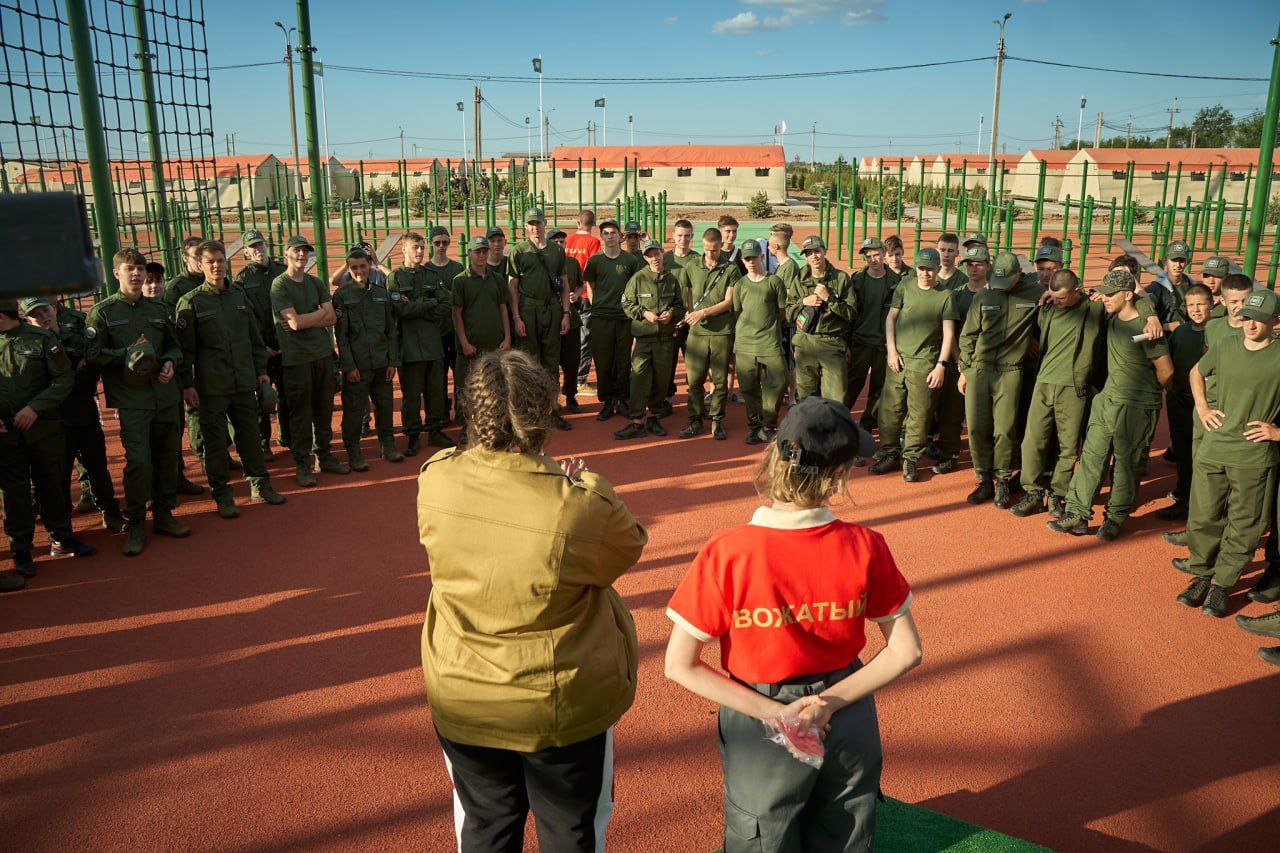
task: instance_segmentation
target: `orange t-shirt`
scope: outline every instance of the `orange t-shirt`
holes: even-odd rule
[[[580,269],[586,269],[588,259],[602,250],[602,243],[595,235],[571,233],[566,235],[565,242],[565,253],[578,261]],[[591,298],[591,294],[587,293],[588,298]]]
[[[852,663],[866,644],[865,620],[889,621],[909,608],[911,593],[882,535],[865,527],[836,519],[826,507],[792,513],[761,506],[750,523],[720,532],[703,547],[668,603],[667,615],[676,623],[704,642],[719,637],[723,670],[748,683],[770,683],[842,669]]]

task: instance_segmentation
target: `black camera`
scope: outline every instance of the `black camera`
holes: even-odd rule
[[[83,197],[72,192],[42,192],[18,194],[0,193],[0,264],[6,272],[0,280],[0,295],[17,298],[40,295],[71,294],[87,294],[95,292],[103,283],[103,264],[95,255]]]

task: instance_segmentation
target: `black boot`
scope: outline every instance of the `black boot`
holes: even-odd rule
[[[974,505],[982,504],[992,499],[995,495],[995,490],[993,478],[989,475],[982,475],[980,478],[976,487],[966,498],[967,502]]]

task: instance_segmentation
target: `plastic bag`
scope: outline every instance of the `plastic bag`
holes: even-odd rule
[[[781,716],[773,720],[765,721],[766,738],[784,748],[793,758],[816,769],[822,766],[824,758],[824,748],[818,728],[810,724],[804,724],[796,716]]]

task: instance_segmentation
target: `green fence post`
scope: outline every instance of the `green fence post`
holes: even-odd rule
[[[901,158],[899,158],[898,167],[897,189],[898,201],[897,224],[897,234],[901,237],[903,210],[905,205],[904,176],[904,165]]]
[[[951,168],[950,161],[948,158],[944,163],[944,180],[941,204],[941,233],[947,233],[950,196],[950,190]]]
[[[592,210],[593,214],[597,212],[598,205],[597,188],[597,160],[593,156],[592,161]]]
[[[1044,194],[1047,176],[1047,165],[1046,161],[1041,161],[1038,170],[1038,182],[1036,202],[1033,209],[1031,231],[1028,253],[1034,256],[1039,233],[1043,219]]]
[[[1244,245],[1244,241],[1245,225],[1251,190],[1251,185],[1253,177],[1253,165],[1249,164],[1246,176],[1245,186],[1240,205],[1240,214],[1238,224],[1236,246],[1235,248],[1237,252],[1241,251]]]
[[[1114,195],[1112,196],[1110,204],[1106,250],[1109,255],[1113,250],[1113,244],[1115,228],[1115,220],[1117,208],[1117,201]]]
[[[549,159],[550,168],[549,172],[550,178],[550,185],[552,198],[551,213],[551,226],[555,227],[558,216],[558,177],[556,173],[556,169],[555,158]]]
[[[1070,239],[1065,239],[1062,241],[1063,261],[1063,268],[1068,270],[1071,266],[1073,244]]]

